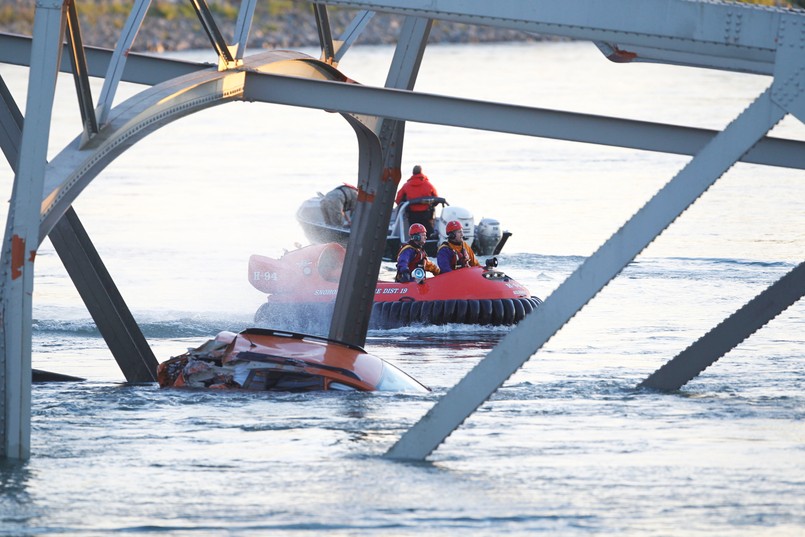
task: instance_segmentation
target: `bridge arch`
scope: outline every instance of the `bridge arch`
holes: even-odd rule
[[[288,51],[271,51],[251,56],[245,60],[242,68],[222,71],[212,68],[195,72],[155,85],[126,100],[111,111],[108,121],[97,135],[85,143],[82,136],[78,136],[50,161],[46,172],[39,233],[40,243],[54,228],[80,194],[115,158],[154,131],[185,116],[219,105],[242,100],[247,80],[246,71],[281,74],[320,80],[348,82],[347,78],[333,67],[301,53]],[[344,114],[353,129],[366,131],[357,119]]]

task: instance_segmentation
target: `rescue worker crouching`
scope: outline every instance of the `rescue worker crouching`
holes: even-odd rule
[[[461,223],[455,220],[447,223],[446,229],[447,235],[447,240],[440,245],[437,254],[437,261],[438,267],[441,273],[445,273],[462,268],[470,266],[481,266],[471,248],[463,239],[463,231]]]
[[[358,190],[355,186],[345,183],[329,191],[320,201],[320,206],[325,223],[330,226],[337,227],[351,227],[351,215],[357,206]]]
[[[409,226],[409,242],[402,246],[397,256],[397,273],[395,279],[396,282],[405,283],[412,281],[411,273],[415,268],[420,267],[426,271],[431,272],[434,276],[440,273],[439,267],[429,260],[424,249],[427,230],[422,224],[416,223]]]

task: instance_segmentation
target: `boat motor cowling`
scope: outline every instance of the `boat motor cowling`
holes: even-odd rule
[[[454,220],[461,223],[464,240],[471,246],[475,238],[475,227],[473,214],[468,210],[464,208],[456,206],[445,206],[435,224],[439,237],[439,244],[447,240],[447,233],[446,229],[447,223]]]
[[[491,218],[482,218],[476,229],[476,244],[470,243],[475,251],[481,255],[491,255],[495,253],[495,249],[502,238],[502,234],[499,221]]]

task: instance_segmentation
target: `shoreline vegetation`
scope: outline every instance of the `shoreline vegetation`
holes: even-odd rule
[[[248,49],[282,49],[319,46],[318,34],[310,3],[291,0],[263,0],[256,5],[248,43]],[[207,48],[211,44],[190,3],[184,0],[153,0],[131,49],[136,52],[160,52]],[[113,49],[133,4],[133,0],[75,0],[84,44]],[[551,36],[543,36],[514,30],[434,21],[429,39],[430,43],[472,43],[514,41],[548,41],[562,39]],[[28,35],[32,34],[33,23],[36,0],[4,0],[0,9],[0,32]],[[402,22],[402,17],[378,13],[373,17],[356,42],[362,44],[395,44]],[[209,6],[223,36],[233,36],[240,0],[208,0]],[[328,13],[334,36],[338,36],[350,23],[356,12],[351,10],[329,8]],[[767,0],[750,1],[750,3],[787,8],[805,1]]]
[[[153,0],[131,49],[135,52],[158,52],[210,48],[210,41],[190,3],[179,0]],[[319,38],[310,3],[287,0],[260,1],[256,6],[248,42],[248,49],[292,49],[302,47],[319,47]],[[133,0],[76,0],[83,43],[87,46],[114,48],[133,4]],[[541,41],[558,39],[551,36],[543,36],[512,30],[434,21],[429,42],[454,43],[472,43],[510,41]],[[4,0],[0,9],[0,32],[28,35],[32,34],[35,0]],[[402,17],[377,13],[370,21],[356,42],[362,44],[395,44],[402,24]],[[233,34],[240,4],[239,0],[208,0],[209,7],[222,35],[229,42]],[[335,39],[349,25],[357,12],[350,10],[330,8],[328,14]]]

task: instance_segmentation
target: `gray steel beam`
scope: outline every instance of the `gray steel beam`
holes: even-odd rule
[[[334,63],[335,53],[335,49],[328,15],[326,5],[318,4],[313,4],[312,6],[315,17],[321,50],[322,49],[321,60],[329,64]]]
[[[375,12],[365,11],[360,11],[347,28],[343,32],[339,39],[340,43],[336,45],[335,62],[339,62],[352,44],[362,32],[373,16]]]
[[[770,88],[760,96],[592,255],[588,258],[532,313],[503,338],[499,344],[392,446],[385,456],[395,459],[421,460],[429,455],[513,374],[666,228],[693,203],[750,148],[787,113],[772,101]]]
[[[321,0],[328,5],[390,13],[477,25],[499,27],[537,34],[562,36],[580,40],[614,44],[612,61],[654,61],[765,74],[772,74],[779,27],[783,18],[792,21],[793,31],[805,20],[805,13],[736,3],[678,0],[621,0],[616,4],[594,0],[509,0],[505,2],[491,2],[484,0]]]
[[[243,59],[247,45],[248,38],[253,18],[254,11],[256,6],[256,0],[242,0],[239,11],[235,27],[234,44],[236,47],[235,56],[235,60],[239,61]]]
[[[556,139],[694,156],[718,132],[712,130],[528,107],[478,101],[421,93],[401,93],[394,90],[353,85],[350,89],[325,86],[323,82],[283,77],[277,75],[249,73],[245,100],[267,102],[312,108],[331,109],[346,113],[373,115],[382,115],[386,118],[551,138]],[[161,59],[131,53],[128,58],[124,81],[152,85],[192,72],[209,68],[207,64]],[[742,158],[741,162],[805,169],[804,142],[769,137],[765,137]],[[0,62],[26,66],[30,47],[30,39],[0,35]],[[103,76],[111,55],[109,50],[86,47],[90,76]],[[69,64],[64,64],[61,70],[69,72]],[[336,108],[330,107],[333,102],[339,103]],[[267,76],[265,81],[256,80]]]
[[[4,79],[0,75],[0,148],[3,152],[12,169],[16,171],[20,143],[22,134],[23,118],[21,113],[10,91],[5,83]]]
[[[244,100],[265,102],[338,111],[344,113],[363,114],[393,119],[539,137],[693,156],[715,137],[718,131],[601,116],[463,99],[391,89],[293,78],[270,74],[249,72],[247,76]],[[741,162],[805,169],[805,142],[765,137],[755,147],[741,158]]]
[[[396,183],[390,186],[377,179],[382,177],[382,150],[377,135],[363,123],[350,116],[345,116],[356,132],[359,150],[359,162],[358,201],[341,276],[329,332],[329,338],[364,346],[374,295],[385,243],[387,224],[390,218],[389,189],[396,191]]]
[[[697,376],[720,358],[805,295],[805,263],[801,263],[784,276],[675,357],[645,379],[639,386],[664,391],[675,391]]]
[[[125,51],[121,52],[126,55],[125,71],[121,75],[120,80],[127,82],[148,85],[154,85],[194,72],[211,68],[211,64],[163,58]],[[0,63],[29,67],[33,40],[29,37],[0,34]],[[89,46],[84,48],[87,61],[87,70],[90,77],[105,77],[114,51],[103,48]],[[68,56],[69,52],[65,46],[65,52],[59,67],[60,72],[72,73]]]
[[[72,207],[71,207],[59,221],[48,236],[115,359],[128,382],[155,382],[158,362],[135,320]]]
[[[640,386],[669,391],[678,389],[800,298],[805,292],[805,266],[800,265],[779,281],[764,291],[646,379]],[[805,119],[805,63],[802,56],[802,50],[805,45],[805,35],[801,32],[782,32],[778,46],[774,82],[770,91],[770,102],[801,119]]]
[[[62,219],[58,222],[49,236],[61,260],[123,373],[128,382],[143,382],[156,380],[156,370],[157,362],[148,344],[120,294],[74,210],[70,208]],[[9,125],[13,129],[8,133],[11,138],[6,155],[11,167],[16,171],[19,147],[22,135],[23,117],[10,95],[3,102],[12,121]]]
[[[38,248],[39,209],[42,197],[47,151],[59,58],[65,29],[61,3],[57,0],[40,0],[35,11],[32,48],[25,119],[18,162],[8,215],[2,255],[2,279],[0,283],[0,320],[2,324],[2,348],[0,352],[0,372],[3,376],[0,413],[4,418],[0,442],[0,454],[11,459],[27,459],[30,454],[31,387],[31,325],[35,254]]]
[[[136,0],[128,17],[108,64],[103,85],[96,110],[97,119],[100,124],[105,123],[113,103],[116,92],[123,74],[127,59],[130,53],[130,48],[134,41],[152,0]]]
[[[225,40],[220,32],[207,3],[206,0],[190,0],[191,5],[193,6],[205,32],[208,36],[212,45],[219,57],[219,65],[228,66],[234,64],[235,60]]]
[[[95,114],[89,79],[87,72],[86,61],[78,16],[74,0],[65,0],[65,6],[67,10],[66,27],[67,46],[71,54],[69,54],[84,131],[84,142],[88,140],[98,132],[98,124]]]
[[[405,122],[371,117],[345,116],[356,131],[359,145],[359,185],[358,203],[346,255],[328,337],[364,346],[374,299],[375,287],[385,246],[385,239],[398,184],[401,178],[400,167]],[[431,25],[430,21],[411,17],[404,22],[400,38],[393,57],[386,83],[388,87],[414,88]]]

